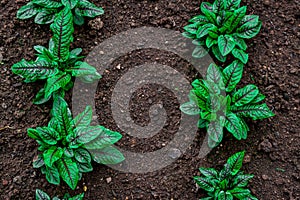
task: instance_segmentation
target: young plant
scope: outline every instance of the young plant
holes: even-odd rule
[[[73,197],[71,197],[67,192],[67,195],[66,193],[62,199],[61,199],[57,197],[53,197],[52,200],[83,200],[84,194],[85,193],[82,193]],[[46,193],[39,189],[36,189],[36,200],[51,200],[50,196]]]
[[[231,156],[226,163],[221,171],[218,171],[213,168],[198,168],[203,176],[195,176],[194,179],[200,187],[208,192],[209,197],[203,198],[199,200],[231,200],[235,199],[246,200],[259,200],[252,195],[249,189],[244,189],[247,187],[249,180],[255,176],[248,174],[244,174],[241,170],[242,164],[245,151],[239,152]]]
[[[74,190],[83,173],[92,171],[93,169],[91,164],[92,160],[101,164],[116,164],[122,162],[124,159],[124,155],[111,145],[121,139],[122,135],[120,133],[111,131],[99,125],[97,126],[89,126],[92,119],[92,110],[90,106],[86,107],[85,111],[81,113],[72,120],[71,112],[67,104],[64,99],[58,96],[55,96],[52,112],[51,110],[52,117],[47,127],[28,128],[28,136],[35,139],[39,145],[38,150],[42,152],[33,162],[33,168],[41,168],[42,173],[46,175],[46,179],[51,183],[56,185],[60,185],[60,177]]]
[[[22,19],[27,19],[35,16],[34,23],[41,24],[49,24],[53,22],[57,13],[59,13],[65,6],[72,10],[72,19],[76,25],[80,25],[84,24],[84,17],[88,17],[93,18],[97,16],[102,15],[105,11],[100,7],[98,7],[92,3],[87,0],[63,0],[59,1],[53,0],[33,0],[28,3],[20,8],[17,13],[17,18]]]
[[[41,46],[35,46],[34,49],[38,52],[36,61],[29,61],[23,60],[13,65],[12,68],[13,73],[17,74],[23,78],[25,78],[25,83],[46,79],[46,83],[42,89],[38,93],[34,101],[35,104],[41,104],[46,102],[51,98],[54,93],[64,96],[64,92],[73,87],[72,76],[78,77],[83,81],[89,83],[101,78],[100,74],[97,73],[96,69],[85,62],[82,62],[83,56],[79,56],[82,50],[81,48],[77,48],[71,51],[70,50],[70,45],[73,40],[73,36],[72,35],[74,30],[73,25],[73,17],[69,8],[65,7],[57,16],[53,24],[51,24],[51,29],[53,32],[53,36],[49,43],[49,48]]]
[[[215,147],[222,141],[223,135],[223,127],[225,127],[235,138],[239,140],[247,138],[247,133],[249,129],[243,118],[250,118],[254,120],[267,118],[275,116],[265,103],[261,104],[261,101],[265,99],[265,96],[259,92],[257,86],[250,84],[240,89],[236,88],[242,76],[244,66],[240,61],[236,60],[222,71],[216,64],[211,64],[207,70],[206,79],[196,80],[192,83],[193,88],[190,92],[189,97],[190,101],[183,104],[180,106],[181,111],[189,115],[200,115],[200,119],[198,123],[198,128],[207,128],[208,134],[208,143],[211,148]]]
[[[194,39],[193,42],[196,46],[193,53],[193,57],[200,58],[206,55],[210,49],[217,59],[222,62],[225,62],[227,55],[231,53],[236,58],[245,64],[248,62],[248,55],[245,51],[247,46],[244,40],[252,38],[259,33],[262,24],[257,15],[246,15],[246,11],[247,7],[245,6],[240,7],[241,0],[217,0],[212,4],[204,1],[201,5],[201,10],[203,14],[196,16],[189,20],[190,24],[184,27],[185,32],[183,34],[184,37]]]

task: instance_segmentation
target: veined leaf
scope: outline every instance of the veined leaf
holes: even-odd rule
[[[218,172],[213,168],[205,168],[201,167],[200,169],[199,167],[199,172],[200,170],[201,174],[208,178],[213,178],[217,179],[218,175]]]
[[[241,188],[234,188],[234,189],[227,191],[229,192],[235,197],[239,199],[241,199],[245,198],[250,195],[250,190]]]
[[[201,111],[198,106],[196,102],[192,101],[190,101],[185,103],[181,105],[180,106],[180,110],[184,113],[188,115],[199,115],[200,111]]]
[[[61,88],[65,87],[71,80],[71,76],[70,75],[65,73],[66,72],[61,72],[54,76],[51,76],[53,77],[47,79],[47,82],[45,88],[45,98],[49,98],[52,94],[54,92],[60,89]]]
[[[258,34],[262,25],[262,24],[260,21],[256,26],[252,27],[254,26],[244,26],[237,29],[237,36],[243,38],[249,39],[252,38]]]
[[[242,199],[245,200],[258,200],[258,199],[250,194],[250,195]]]
[[[69,6],[70,9],[72,9],[78,4],[79,0],[62,0],[62,4],[65,6]]]
[[[227,2],[223,0],[215,0],[213,4],[213,11],[216,13],[218,13],[222,10],[226,8],[226,4]]]
[[[84,112],[81,113],[76,116],[73,120],[72,125],[73,123],[73,128],[76,128],[89,126],[92,120],[92,108],[91,106],[87,106],[84,111]]]
[[[196,58],[201,58],[208,54],[208,50],[201,46],[197,46],[194,50],[192,54],[193,57]]]
[[[205,42],[202,37],[202,39],[197,39],[199,38],[195,39],[191,42],[195,45],[200,46],[206,45],[205,44]]]
[[[71,158],[63,158],[57,161],[57,166],[59,173],[64,181],[68,184],[71,189],[73,190],[76,188],[79,178],[79,171],[77,166],[75,162],[73,162]]]
[[[246,105],[238,107],[234,106],[231,109],[235,114],[241,117],[248,117],[254,120],[261,119],[269,118],[274,116],[274,114],[268,107],[266,103],[260,105],[254,104]]]
[[[191,90],[189,95],[190,101],[192,101],[196,103],[200,109],[205,110],[206,108],[206,103],[208,96],[206,97],[203,96],[202,90],[198,89],[194,89],[192,90]]]
[[[215,190],[215,186],[216,186],[214,182],[209,178],[197,176],[195,176],[194,179],[199,186],[203,189],[209,192],[213,192]]]
[[[94,67],[85,62],[83,62],[79,61],[75,63],[75,65],[65,70],[72,73],[72,76],[78,77],[92,74],[95,74],[97,71]]]
[[[226,60],[226,56],[223,56],[220,51],[218,45],[213,45],[212,48],[212,52],[217,59],[222,62],[225,62]]]
[[[69,57],[69,51],[70,45],[73,40],[73,36],[72,35],[74,31],[73,24],[73,16],[70,9],[71,8],[65,7],[57,16],[54,21],[51,25],[50,27],[53,32],[54,51],[53,53],[60,62],[62,62],[66,61]]]
[[[33,3],[42,7],[51,8],[58,8],[62,7],[62,3],[57,1],[51,0],[32,0],[32,4]]]
[[[64,155],[69,158],[70,158],[74,157],[74,153],[73,149],[69,147],[65,147],[64,150]]]
[[[58,169],[54,166],[51,167],[47,166],[46,167],[45,173],[46,177],[46,178],[48,182],[53,184],[55,185],[59,185],[60,183],[60,178]]]
[[[209,126],[209,127],[207,131],[210,139],[214,141],[215,143],[215,145],[214,146],[210,146],[210,148],[214,148],[215,147],[222,141],[223,137],[223,128],[222,124],[218,121],[213,121],[215,122],[210,122],[208,126]]]
[[[253,175],[248,175],[240,174],[242,175],[238,175],[237,178],[236,176],[233,182],[233,187],[235,188],[239,188],[246,187],[248,184],[249,180],[253,178],[255,176]]]
[[[52,167],[54,163],[62,157],[63,153],[63,152],[62,148],[54,146],[51,147],[51,148],[47,150],[43,153],[44,161],[47,166]]]
[[[210,24],[205,24],[200,26],[197,31],[196,33],[197,37],[197,38],[201,38],[207,35],[208,34],[210,29],[214,27],[214,25],[209,23]]]
[[[77,48],[73,49],[70,53],[70,58],[76,57],[79,56],[82,51],[82,48]]]
[[[246,17],[245,15],[241,21],[240,20],[239,27],[242,29],[246,27],[254,27],[258,25],[259,21],[259,16],[255,15],[246,15]]]
[[[79,127],[75,129],[73,134],[71,134],[67,137],[67,141],[70,143],[70,147],[72,148],[76,148],[79,146],[77,145],[85,144],[93,140],[99,136],[102,131],[101,126],[91,126],[87,127]]]
[[[54,64],[47,61],[41,60],[43,61],[31,62],[27,62],[27,61],[23,59],[23,60],[17,63],[12,66],[12,72],[22,77],[23,78],[25,78],[25,82],[33,82],[39,79],[45,79],[50,77],[56,75],[59,71]]]
[[[236,175],[239,171],[242,166],[243,161],[245,153],[245,151],[241,151],[241,152],[236,153],[229,158],[228,157],[227,163],[231,171],[232,176],[233,175]]]
[[[199,119],[197,124],[198,128],[206,128],[208,125],[208,121],[200,118],[201,119]]]
[[[208,67],[206,76],[207,80],[211,82],[219,85],[219,84],[223,83],[222,78],[222,72],[221,72],[219,67],[213,63]]]
[[[55,15],[57,12],[57,10],[53,9],[42,9],[36,16],[34,21],[36,22],[34,23],[41,24],[49,24],[53,22],[55,17]]]
[[[79,149],[75,149],[74,152],[75,158],[78,162],[83,163],[90,163],[91,161],[91,156],[90,154],[86,149],[82,148],[77,148]]]
[[[243,128],[240,121],[239,117],[238,117],[233,113],[228,113],[226,117],[225,126],[229,132],[233,134],[233,135],[236,139],[241,140],[247,133],[247,131],[243,129]]]
[[[41,137],[43,141],[44,142],[50,145],[55,145],[57,143],[57,139],[59,139],[59,135],[53,128],[47,127],[37,127],[36,130],[39,135],[40,139]]]
[[[265,95],[264,95],[260,93],[249,103],[252,104],[256,104],[264,100],[265,99]]]
[[[237,26],[243,18],[245,16],[247,8],[248,7],[244,6],[235,10],[234,11],[227,21],[224,23],[222,28],[226,28],[227,29],[227,33],[231,33]],[[222,33],[222,30],[221,31]]]
[[[248,54],[246,53],[242,50],[236,48],[232,50],[232,53],[235,58],[239,59],[242,63],[246,64],[248,61]]]
[[[235,60],[228,66],[223,70],[223,79],[226,90],[226,92],[231,92],[235,89],[237,84],[238,84],[242,77],[243,71],[243,69],[244,65],[240,62]]]
[[[79,8],[75,10],[76,13],[82,16],[90,17],[93,18],[100,15],[104,14],[104,10],[100,7],[98,7],[92,3],[86,0],[80,0],[77,5],[76,8]]]
[[[33,160],[33,168],[39,168],[45,165],[44,160],[42,154],[38,154],[38,157],[37,155],[36,159]]]
[[[52,96],[50,96],[46,98],[45,97],[45,88],[41,88],[41,89],[36,95],[35,99],[33,101],[34,104],[42,104],[48,101],[51,97]]]
[[[118,132],[112,131],[102,126],[100,127],[102,131],[100,133],[98,137],[88,143],[85,144],[84,147],[89,150],[94,149],[100,149],[111,145],[115,143],[121,139],[122,137],[122,135]]]
[[[199,27],[198,23],[194,23],[196,24],[190,24],[185,26],[183,29],[190,34],[195,35],[197,34],[197,31]]]
[[[206,16],[202,15],[198,15],[194,17],[189,20],[190,23],[194,23],[197,24],[198,28],[199,26],[200,25],[205,24],[209,22],[209,21]]]
[[[41,190],[40,189],[36,189],[36,200],[51,200],[51,198],[47,195],[49,194],[47,194]]]
[[[218,195],[218,200],[233,200],[233,197],[231,193],[230,192],[220,191],[220,193]]]
[[[217,44],[217,40],[213,39],[212,37],[208,36],[206,39],[206,44],[207,48],[211,48],[212,46]]]
[[[74,23],[79,26],[83,25],[84,23],[84,17],[80,15],[75,12],[74,15]]]
[[[38,13],[39,9],[38,7],[31,2],[29,2],[29,3],[21,7],[17,12],[17,18],[20,19],[26,19],[30,18],[34,16]]]
[[[227,0],[226,8],[229,10],[234,10],[240,6],[240,4],[241,0]]]
[[[213,9],[211,4],[207,2],[202,2],[200,8],[202,12],[207,18],[211,23],[215,24],[216,20],[216,16],[214,12],[213,13]]]
[[[68,200],[83,200],[84,196],[84,193],[80,193],[82,194],[79,194],[73,197],[68,198]]]
[[[79,170],[79,172],[83,172],[81,173],[87,172],[91,172],[93,169],[92,165],[90,164],[92,163],[84,163],[76,162],[77,166]]]
[[[221,52],[222,56],[225,56],[231,52],[235,46],[235,42],[232,36],[228,35],[222,35],[218,37],[218,43],[219,51]]]
[[[104,165],[111,164],[116,164],[121,162],[125,159],[123,155],[120,151],[115,148],[111,146],[100,149],[94,150],[90,150],[90,154],[91,154],[94,161],[100,164],[106,164]]]
[[[192,34],[188,32],[183,32],[182,35],[183,37],[191,39],[195,39],[196,38],[196,34]]]
[[[245,50],[244,51],[247,49],[247,45],[243,38],[238,37],[236,34],[234,34],[232,35],[235,41],[237,47],[238,46],[241,50]]]
[[[240,89],[233,94],[232,102],[233,102],[236,107],[245,105],[249,103],[259,94],[259,90],[258,90],[257,86],[250,84]]]

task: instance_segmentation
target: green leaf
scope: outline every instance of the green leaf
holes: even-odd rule
[[[52,167],[54,163],[62,157],[63,153],[63,152],[62,148],[54,146],[53,145],[50,149],[46,150],[43,154],[44,161],[47,166]]]
[[[245,175],[241,174],[243,175],[239,175],[234,179],[233,183],[233,187],[236,188],[236,187],[240,188],[245,187],[248,185],[249,180],[253,178],[255,176],[253,175]]]
[[[215,122],[210,122],[208,126],[209,126],[208,130],[207,130],[209,138],[215,142],[216,143],[210,143],[214,145],[209,147],[212,148],[216,147],[222,140],[223,138],[223,128],[222,124],[218,121],[213,121]]]
[[[53,9],[42,9],[36,16],[34,21],[36,22],[34,23],[41,24],[49,24],[53,22],[55,17],[55,15],[57,12],[57,10]]]
[[[225,62],[226,61],[226,57],[222,55],[219,49],[218,45],[213,45],[212,48],[212,52],[217,59],[222,62]]]
[[[192,35],[196,35],[199,27],[199,24],[197,23],[193,24],[190,24],[183,27],[185,28],[183,28],[187,33]],[[184,35],[185,37],[187,36],[185,35]],[[188,38],[190,38],[189,36]]]
[[[250,195],[250,190],[241,188],[234,188],[234,189],[227,191],[229,192],[235,197],[239,199],[241,199],[245,198]]]
[[[92,120],[92,108],[91,106],[87,106],[84,111],[84,112],[81,113],[76,116],[73,120],[72,125],[73,123],[73,128],[76,128],[89,126]]]
[[[240,4],[241,0],[227,0],[227,3],[226,8],[229,10],[234,10],[240,6]]]
[[[70,9],[66,6],[57,16],[54,21],[51,25],[50,27],[53,32],[54,51],[53,53],[57,59],[61,62],[68,60],[69,56],[69,51],[70,45],[73,40],[73,36],[72,35],[74,31],[73,22],[73,16]]]
[[[61,88],[65,87],[71,80],[71,76],[68,74],[64,72],[62,72],[58,74],[47,79],[47,82],[45,88],[45,98],[49,98],[52,94],[54,92],[60,89]]]
[[[46,165],[46,170],[45,172],[46,178],[48,182],[55,185],[59,185],[60,183],[60,175],[58,169],[54,166],[51,167],[47,166]]]
[[[192,101],[188,101],[190,102],[187,102],[183,104],[180,106],[180,110],[184,113],[188,115],[199,115],[200,111],[201,111],[198,106],[196,102]]]
[[[59,173],[64,181],[68,184],[71,189],[73,190],[76,188],[79,178],[79,171],[77,166],[75,162],[71,161],[73,160],[69,158],[63,158],[57,161],[57,166]]]
[[[193,57],[196,58],[201,58],[208,54],[208,53],[207,49],[202,46],[197,46],[194,50],[192,54]]]
[[[90,150],[90,154],[91,154],[94,161],[100,164],[106,164],[104,165],[112,164],[116,164],[121,162],[125,159],[123,155],[120,151],[113,147],[109,146],[102,149],[96,150]]]
[[[89,150],[92,149],[100,149],[111,145],[112,144],[116,143],[118,141],[122,138],[122,136],[119,132],[115,132],[105,128],[101,126],[100,125],[101,130],[102,130],[98,136],[98,137],[88,143],[85,144],[84,147]]]
[[[237,29],[237,36],[243,38],[249,39],[252,38],[258,34],[262,25],[262,24],[260,21],[256,26],[252,27],[254,26],[244,26]]]
[[[97,71],[94,67],[85,62],[83,62],[79,61],[75,63],[75,65],[65,70],[68,72],[71,72],[72,76],[78,77],[92,74],[95,74]]]
[[[207,18],[211,23],[215,24],[216,20],[216,16],[214,12],[213,13],[213,9],[211,4],[207,2],[202,2],[200,8],[202,12]]]
[[[57,139],[59,139],[59,135],[53,128],[49,127],[37,127],[36,130],[39,135],[39,136],[43,141],[44,142],[50,145],[54,145],[57,144]]]
[[[213,181],[209,178],[197,176],[195,176],[194,179],[196,182],[200,187],[201,188],[209,192],[213,192],[214,191],[216,186],[214,182],[215,181]]]
[[[209,23],[210,24],[205,24],[200,26],[197,31],[196,33],[197,37],[197,38],[201,38],[207,35],[208,35],[210,29],[214,27],[214,25]]]
[[[241,124],[241,121],[239,117],[238,117],[233,113],[228,113],[226,116],[225,126],[229,132],[233,134],[233,135],[236,139],[240,140],[245,137],[246,133],[247,135],[247,130],[245,130]]]
[[[209,22],[209,21],[206,16],[202,15],[198,15],[194,17],[189,20],[190,24],[191,23],[197,24],[197,26],[205,24]],[[197,32],[197,27],[196,30]]]
[[[59,71],[53,63],[46,61],[43,60],[35,62],[27,62],[27,61],[23,59],[23,60],[17,63],[12,66],[12,72],[18,75],[23,78],[25,78],[25,82],[33,82],[40,79],[46,79],[57,74]]]
[[[51,8],[58,8],[62,7],[62,3],[57,1],[51,0],[32,0],[32,4],[33,3],[42,7]]]
[[[183,37],[191,39],[195,39],[196,38],[196,34],[192,34],[188,32],[183,32],[182,35]]]
[[[79,127],[74,130],[74,133],[67,136],[67,140],[70,144],[71,149],[72,148],[76,148],[81,144],[85,144],[93,140],[99,136],[101,134],[102,130],[101,126],[90,126],[88,127]]]
[[[265,99],[265,95],[264,95],[260,93],[249,103],[251,104],[255,104],[260,102],[264,100]]]
[[[235,34],[232,35],[235,41],[237,47],[238,46],[240,49],[245,51],[247,49],[247,45],[243,38],[240,38]]]
[[[38,155],[33,161],[33,168],[40,168],[45,165],[44,160],[42,154],[38,154]]]
[[[37,130],[32,128],[28,128],[27,131],[28,136],[32,138],[33,139],[38,140],[42,140],[40,136],[39,135],[38,131]]]
[[[244,6],[240,8],[239,8],[232,13],[228,19],[226,19],[226,21],[221,29],[227,29],[227,33],[231,33],[237,26],[243,18],[245,16],[247,8],[248,7]],[[222,32],[225,30],[219,30]]]
[[[90,154],[86,149],[82,148],[77,148],[79,149],[75,149],[74,152],[75,158],[78,162],[83,163],[90,163],[91,161],[91,156]]]
[[[197,124],[198,128],[205,128],[209,125],[208,124],[207,120],[201,119],[199,119]]]
[[[65,6],[69,6],[70,9],[72,9],[76,6],[79,1],[80,0],[62,0],[62,4]]]
[[[81,54],[82,50],[82,48],[77,48],[73,49],[70,53],[70,58],[79,56]]]
[[[233,195],[232,197],[231,193],[223,191],[221,191],[218,195],[218,200],[233,200]]]
[[[90,172],[94,169],[93,168],[90,162],[88,163],[84,163],[76,162],[77,166],[79,170],[79,172],[85,173],[86,172]]]
[[[34,16],[39,12],[39,8],[31,2],[29,2],[29,3],[21,7],[17,12],[17,18],[20,19],[28,19]]]
[[[35,45],[34,48],[37,52],[42,54],[44,50],[47,50],[47,48],[43,46],[39,45]]]
[[[41,88],[41,89],[36,95],[35,99],[33,101],[34,104],[42,104],[48,101],[49,99],[50,101],[51,96],[50,96],[46,98],[45,97],[45,88]]]
[[[258,200],[258,199],[250,194],[250,195],[242,199],[243,200]]]
[[[213,39],[212,37],[208,36],[206,39],[206,44],[207,48],[211,48],[213,45],[217,44],[217,40]]]
[[[220,170],[219,176],[219,180],[220,182],[226,179],[228,179],[231,174],[231,170],[229,165],[226,163],[221,171]]]
[[[74,16],[74,22],[75,24],[80,26],[84,24],[84,17],[82,17],[79,13],[78,15],[75,11]]]
[[[244,65],[240,62],[236,60],[235,60],[228,66],[223,70],[223,80],[226,90],[226,92],[231,92],[235,89],[237,84],[238,84],[242,77],[243,71],[243,69]]]
[[[233,106],[232,108],[232,112],[234,112],[237,116],[244,117],[248,117],[254,120],[269,118],[274,116],[274,114],[268,107],[266,103],[259,105],[253,105],[253,104],[241,106],[239,107]]]
[[[79,194],[73,197],[67,199],[70,200],[83,200],[84,196],[84,193],[80,193],[82,194]]]
[[[254,27],[258,25],[259,23],[259,16],[255,15],[246,15],[246,17],[245,15],[241,21],[240,20],[239,27],[242,29],[248,27]]]
[[[51,200],[51,198],[47,195],[49,194],[47,194],[41,190],[40,189],[36,189],[36,200]]]
[[[201,167],[200,169],[199,167],[199,172],[200,170],[201,174],[208,178],[217,178],[218,176],[218,172],[213,168],[205,168]]]
[[[242,166],[243,161],[245,153],[245,151],[241,151],[241,152],[236,153],[230,157],[228,158],[227,163],[230,169],[232,175],[236,175],[239,171]]]
[[[69,147],[65,147],[64,150],[64,155],[69,158],[70,158],[74,157],[74,153],[73,149]]]
[[[219,51],[220,51],[222,56],[225,56],[231,52],[235,46],[235,41],[233,37],[229,35],[222,35],[218,37],[218,43]]]
[[[220,11],[225,9],[226,7],[226,1],[222,0],[215,0],[213,4],[213,10],[215,13],[219,13]]]
[[[104,14],[104,10],[100,7],[98,7],[92,3],[86,0],[80,0],[76,7],[79,8],[75,10],[76,13],[82,16],[90,17],[93,18],[100,15]]]
[[[243,51],[244,50],[236,49],[236,48],[232,50],[232,53],[235,58],[239,59],[242,63],[246,64],[248,61],[248,54]]]
[[[254,84],[250,84],[240,89],[233,94],[232,101],[236,107],[245,105],[249,103],[259,94],[259,90],[258,90],[257,86],[253,85]]]
[[[196,103],[200,109],[205,110],[206,108],[206,104],[208,96],[206,97],[204,97],[201,89],[199,88],[197,89],[191,90],[189,95],[190,101],[192,101]]]
[[[206,76],[207,80],[211,82],[219,85],[219,84],[223,83],[222,78],[222,73],[219,67],[213,63],[208,67]]]

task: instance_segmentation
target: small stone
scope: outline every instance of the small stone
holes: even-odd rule
[[[244,163],[250,163],[251,161],[251,156],[249,155],[245,155],[244,159]]]
[[[180,150],[175,148],[171,148],[169,151],[169,155],[172,159],[176,159],[180,157],[181,155],[181,151]]]
[[[22,179],[21,176],[17,176],[13,178],[13,182],[17,184],[21,184],[22,183]]]
[[[8,185],[8,181],[4,179],[3,181],[2,179],[2,184],[3,186],[7,186]]]
[[[121,64],[119,64],[115,67],[120,70],[121,68]]]
[[[90,21],[89,22],[88,24],[92,29],[99,30],[103,28],[104,24],[101,19],[102,18],[96,18]]]
[[[8,107],[6,103],[3,102],[1,105],[3,109],[6,109]]]
[[[106,182],[109,184],[112,180],[111,176],[110,178],[109,176],[107,179],[106,177]]]
[[[270,1],[268,0],[264,0],[263,3],[264,5],[269,6],[270,5]]]
[[[270,178],[266,175],[262,175],[262,179],[264,180],[268,180]]]
[[[258,147],[258,150],[261,150],[267,152],[267,153],[271,151],[272,147],[272,146],[271,142],[267,139],[266,139],[260,143]]]

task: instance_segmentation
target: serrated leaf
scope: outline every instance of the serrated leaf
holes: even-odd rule
[[[92,108],[91,106],[87,106],[83,112],[78,114],[73,120],[72,125],[73,123],[73,128],[76,128],[89,126],[92,120]]]
[[[195,176],[194,179],[195,181],[200,187],[201,188],[209,192],[213,192],[215,189],[215,183],[210,179],[205,177]]]
[[[94,161],[100,164],[106,164],[104,165],[111,164],[116,164],[121,162],[125,159],[122,153],[117,149],[111,146],[100,149],[94,150],[90,150],[90,154],[91,154]]]
[[[246,64],[248,61],[248,54],[243,51],[244,50],[236,49],[236,48],[232,50],[232,53],[235,58],[239,59],[242,63]]]
[[[248,184],[249,180],[253,178],[255,176],[253,175],[245,175],[241,174],[243,175],[239,175],[236,177],[235,178],[233,182],[233,186],[234,188],[236,187],[243,188],[241,187],[246,187]]]
[[[60,175],[58,169],[54,166],[51,167],[47,166],[46,165],[46,170],[45,172],[46,178],[48,182],[53,184],[55,185],[59,185],[60,183]]]
[[[253,104],[241,106],[239,107],[233,106],[231,109],[235,114],[241,117],[248,117],[254,120],[269,118],[274,116],[274,113],[268,108],[267,104],[263,103],[265,104],[257,105],[258,104],[253,105]]]
[[[59,135],[53,128],[47,127],[37,127],[36,130],[39,135],[39,136],[43,141],[44,142],[50,145],[54,145],[57,144],[57,139],[59,139]]]
[[[63,158],[57,161],[57,166],[59,173],[62,178],[69,186],[73,191],[76,187],[79,179],[79,171],[77,166],[75,162],[71,161],[73,160],[69,158]]]
[[[237,36],[243,38],[249,39],[252,38],[258,34],[262,25],[262,23],[260,22],[255,26],[254,27],[248,26],[244,26],[237,29]]]
[[[207,2],[202,2],[200,8],[202,12],[207,18],[211,23],[215,24],[216,20],[216,15],[213,11],[213,9],[211,4]]]
[[[225,86],[226,92],[231,92],[235,89],[237,84],[238,84],[242,77],[243,71],[243,69],[244,65],[240,62],[235,60],[228,66],[223,70],[223,81]]]
[[[23,59],[23,60],[17,63],[12,66],[12,72],[20,76],[20,77],[25,78],[25,81],[23,82],[33,82],[40,79],[46,79],[57,74],[59,71],[53,63],[43,60],[35,62],[27,62],[27,61]]]
[[[223,56],[220,51],[218,45],[213,45],[212,48],[212,52],[217,59],[222,62],[225,62],[226,60],[226,56]]]
[[[51,9],[44,9],[40,11],[36,16],[34,21],[36,22],[34,23],[41,24],[49,24],[53,22],[55,17],[55,15],[57,12],[57,10]]]
[[[239,199],[241,199],[245,198],[250,195],[250,190],[241,188],[234,188],[234,189],[227,191],[229,192],[235,197]]]
[[[47,82],[45,88],[45,98],[49,98],[53,93],[61,88],[65,87],[71,80],[71,76],[68,74],[64,72],[63,72],[56,74],[57,75],[51,77],[47,79]]]
[[[91,161],[91,157],[90,153],[85,149],[83,148],[79,148],[74,150],[74,155],[76,160],[81,163],[90,163]]]
[[[94,4],[86,0],[80,0],[78,3],[77,8],[75,12],[80,15],[83,16],[94,18],[95,17],[104,14],[104,12],[103,8],[99,7],[98,7]]]
[[[75,129],[73,134],[72,134],[67,137],[67,141],[70,143],[70,147],[72,148],[76,148],[79,146],[77,145],[85,144],[93,140],[99,136],[101,134],[102,130],[101,126],[90,126],[88,127],[79,127]]]
[[[228,54],[233,50],[235,46],[235,42],[233,37],[229,35],[222,35],[218,37],[218,44],[219,50],[222,56],[226,56]]]
[[[190,102],[182,103],[184,104],[180,105],[180,110],[184,113],[188,115],[199,115],[200,111],[201,111],[198,106],[196,102],[192,101],[188,101]]]
[[[245,151],[241,151],[241,152],[236,153],[230,157],[228,158],[227,163],[230,169],[232,175],[236,175],[239,171],[242,166],[243,161],[245,153]]]
[[[208,54],[208,50],[205,48],[201,46],[197,46],[193,51],[192,56],[195,58],[201,58]]]
[[[66,6],[56,17],[54,21],[51,25],[50,27],[53,32],[53,37],[52,37],[54,44],[54,51],[53,53],[57,59],[61,62],[62,62],[66,61],[69,57],[69,51],[70,45],[73,40],[73,36],[72,35],[74,31],[73,22],[73,16],[70,9]]]
[[[258,90],[257,86],[253,85],[254,84],[250,84],[236,91],[233,95],[232,100],[232,104],[233,102],[236,107],[245,105],[249,103],[259,94],[259,90]]]
[[[42,7],[51,8],[58,8],[62,7],[62,3],[57,1],[51,0],[32,0],[32,3],[36,4]]]
[[[62,0],[62,4],[65,6],[69,6],[70,9],[72,9],[76,6],[79,1],[80,0]]]
[[[34,16],[39,12],[39,8],[31,2],[29,2],[29,3],[21,7],[17,12],[17,18],[20,19],[26,19],[30,18]]]
[[[225,126],[229,132],[233,134],[233,135],[236,139],[241,140],[247,133],[243,128],[240,121],[240,118],[238,117],[233,113],[228,113],[226,116]]]
[[[41,190],[40,189],[36,189],[36,198],[35,196],[36,200],[51,200],[51,198],[47,195],[49,194],[47,194]]]
[[[89,150],[92,149],[100,149],[111,145],[115,143],[121,139],[122,137],[122,135],[118,132],[112,131],[101,126],[101,128],[102,132],[100,133],[98,137],[88,143],[85,144],[84,147]]]
[[[33,159],[33,168],[40,168],[45,165],[44,160],[42,154],[38,154],[38,156],[37,157]]]
[[[199,170],[201,173],[203,175],[208,178],[217,178],[218,176],[218,172],[213,168],[206,168],[200,167]]]
[[[52,147],[45,151],[43,154],[44,161],[47,166],[52,167],[54,163],[62,157],[63,153],[63,152],[62,148],[54,146],[52,146]]]

